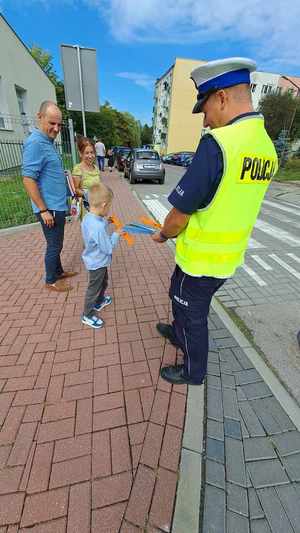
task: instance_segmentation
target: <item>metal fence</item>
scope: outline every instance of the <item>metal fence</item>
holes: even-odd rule
[[[36,221],[32,211],[31,204],[23,185],[21,168],[22,166],[23,140],[0,140],[0,229],[23,224],[31,223]],[[61,157],[64,169],[72,169],[73,163],[71,145],[70,132],[67,125],[64,125],[58,140],[55,144],[58,151]]]

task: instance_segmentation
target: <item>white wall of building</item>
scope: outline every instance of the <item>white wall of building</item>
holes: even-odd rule
[[[0,140],[22,140],[28,133],[29,128],[33,118],[36,114],[40,105],[43,100],[49,100],[56,101],[56,95],[54,86],[30,54],[28,50],[14,32],[14,31],[0,14],[0,48],[1,52],[0,57]]]
[[[252,98],[254,109],[257,110],[259,106],[259,103],[262,97],[271,92],[275,92],[277,90],[280,77],[279,73],[277,74],[256,71],[251,73],[251,84]]]

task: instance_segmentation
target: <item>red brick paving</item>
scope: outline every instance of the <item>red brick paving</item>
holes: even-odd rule
[[[69,294],[48,294],[42,286],[44,242],[39,228],[0,236],[1,265],[0,328],[0,533],[125,533],[170,531],[176,491],[186,402],[186,388],[171,386],[159,378],[160,364],[176,362],[176,350],[157,334],[155,326],[158,320],[167,320],[169,313],[168,288],[174,258],[166,245],[158,246],[145,236],[138,236],[132,249],[122,242],[115,252],[110,273],[110,291],[114,303],[101,314],[106,326],[100,331],[91,330],[81,324],[80,317],[87,280],[87,276],[80,259],[82,245],[79,224],[67,224],[63,257],[65,267],[79,271],[79,275],[71,280],[75,289]],[[113,174],[108,179],[115,193],[114,210],[123,221],[129,221],[143,214],[143,210],[131,193],[126,182]]]

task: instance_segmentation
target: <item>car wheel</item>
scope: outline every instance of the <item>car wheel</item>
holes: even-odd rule
[[[132,174],[132,172],[130,172],[129,176],[129,180],[130,184],[135,184],[135,179]]]

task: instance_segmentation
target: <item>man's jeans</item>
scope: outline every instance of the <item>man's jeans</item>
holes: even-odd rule
[[[40,214],[36,215],[38,220],[40,221],[47,245],[45,256],[46,283],[51,284],[55,283],[59,277],[64,272],[61,263],[60,256],[63,246],[64,235],[65,219],[65,211],[48,211],[54,216],[54,225],[51,229],[44,223]]]
[[[98,164],[100,170],[103,171],[104,171],[105,157],[103,156],[97,156]]]

